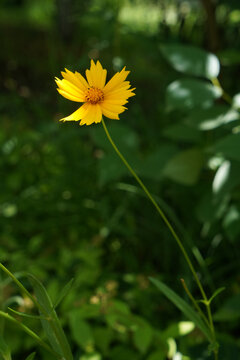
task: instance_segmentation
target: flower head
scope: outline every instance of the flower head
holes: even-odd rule
[[[124,67],[121,71],[116,73],[106,85],[107,70],[103,69],[99,61],[95,64],[93,60],[91,60],[90,70],[86,69],[86,76],[87,80],[78,72],[74,73],[66,69],[62,73],[63,79],[61,80],[57,78],[55,80],[58,86],[57,91],[64,97],[72,101],[85,103],[81,107],[72,114],[60,120],[63,121],[80,121],[80,125],[89,125],[101,122],[103,115],[111,119],[115,119],[119,120],[119,114],[123,112],[127,109],[124,105],[128,102],[128,98],[135,95],[129,81],[125,81],[129,73]]]

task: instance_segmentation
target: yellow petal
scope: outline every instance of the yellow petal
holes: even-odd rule
[[[86,103],[84,103],[80,108],[70,115],[66,117],[61,119],[61,121],[78,121],[84,117],[88,111],[90,106],[90,104]]]
[[[107,72],[106,70],[102,68],[102,66],[99,61],[97,61],[96,65],[92,59],[91,62],[90,70],[86,70],[86,75],[89,85],[100,89],[103,89],[104,86],[106,81]]]
[[[119,117],[117,113],[114,113],[109,111],[101,105],[101,107],[103,115],[107,117],[107,118],[119,120]]]
[[[67,69],[64,70],[67,72],[61,72],[62,75],[64,79],[65,79],[72,83],[76,86],[82,91],[85,92],[83,91],[87,90],[88,86],[87,82],[79,73],[75,72],[75,74]]]
[[[78,100],[80,101],[84,101],[85,96],[83,91],[81,90],[76,86],[67,80],[64,79],[62,80],[57,79],[55,80],[59,88],[67,93],[68,93],[80,99]]]
[[[97,104],[89,104],[88,102],[88,109],[81,121],[80,124],[81,125],[85,125],[83,124],[90,125],[94,123],[98,123],[101,122],[102,118],[102,111],[99,105]]]
[[[130,72],[129,71],[125,71],[125,67],[124,67],[121,72],[116,73],[105,86],[104,89],[104,93],[107,94],[108,92],[113,90],[117,88],[126,78]]]
[[[66,93],[66,92],[62,90],[57,88],[57,91],[64,97],[72,101],[78,102],[82,102],[83,101],[79,99],[79,98],[72,95],[68,93]]]
[[[111,104],[107,102],[103,102],[101,105],[102,108],[113,113],[115,113],[119,114],[125,111],[127,108],[123,106],[119,105]]]
[[[116,97],[118,98],[105,98],[104,100],[104,104],[122,105],[124,105],[129,102],[125,99],[127,98],[122,98]]]
[[[99,89],[103,89],[105,85],[106,81],[107,71],[106,69],[103,69],[101,64],[98,60],[96,65],[99,76],[98,80],[98,84],[95,86],[98,87]]]

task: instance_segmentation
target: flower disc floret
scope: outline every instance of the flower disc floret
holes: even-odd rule
[[[98,123],[102,121],[102,116],[119,120],[119,115],[127,109],[124,105],[128,102],[128,98],[135,95],[129,81],[125,81],[130,71],[126,71],[124,67],[121,71],[116,73],[106,84],[107,71],[103,68],[99,61],[95,63],[91,59],[91,65],[89,70],[86,70],[86,79],[78,72],[73,73],[67,69],[62,73],[63,79],[56,78],[57,90],[62,96],[72,101],[83,103],[74,113],[60,120],[63,121],[80,121],[80,125],[89,125],[93,123]]]
[[[102,90],[94,87],[89,87],[85,93],[85,100],[86,102],[90,102],[92,104],[96,104],[103,101],[104,99],[104,94]]]

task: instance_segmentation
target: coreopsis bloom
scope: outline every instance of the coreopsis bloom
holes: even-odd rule
[[[91,60],[90,70],[86,69],[86,76],[87,80],[78,72],[74,73],[66,69],[62,73],[63,79],[61,80],[57,78],[55,80],[58,86],[57,90],[63,97],[76,102],[84,103],[83,105],[70,115],[60,120],[63,121],[80,121],[80,125],[89,125],[101,122],[103,114],[107,118],[119,120],[119,114],[123,112],[127,109],[124,105],[128,102],[128,98],[135,95],[129,81],[125,81],[129,73],[124,67],[120,72],[118,72],[106,83],[107,70],[103,69],[99,61],[95,64],[93,60]]]

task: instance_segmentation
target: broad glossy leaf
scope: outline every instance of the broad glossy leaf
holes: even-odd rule
[[[234,108],[239,109],[240,109],[240,93],[238,94],[236,94],[233,98],[233,102],[232,104]]]
[[[227,235],[230,239],[232,241],[237,241],[239,240],[240,230],[240,210],[239,206],[233,205],[231,205],[228,209],[223,221],[223,227]]]
[[[197,129],[187,124],[180,123],[178,124],[171,125],[163,129],[163,135],[168,138],[174,140],[190,143],[197,143],[201,141],[202,137],[202,133]]]
[[[217,104],[208,108],[202,108],[191,110],[185,121],[191,126],[196,127],[200,130],[206,131],[215,129],[219,127],[238,120],[240,119],[240,116],[238,111],[229,107],[230,106]]]
[[[164,175],[169,178],[179,183],[186,185],[192,185],[196,183],[203,165],[203,154],[199,149],[192,149],[186,150],[179,153],[169,160],[164,170]]]
[[[219,75],[220,68],[220,64],[218,59],[215,55],[204,50],[199,48],[187,45],[171,44],[166,44],[161,47],[161,51],[165,58],[168,60],[175,70],[188,74],[198,76],[205,77],[210,79],[215,78]]]
[[[172,83],[167,87],[166,96],[167,106],[170,110],[173,109],[190,109],[196,107],[200,107],[205,108],[211,106],[213,103],[213,101],[221,96],[221,90],[217,87],[208,82],[202,80],[194,79],[180,79]]]
[[[228,159],[231,159],[240,161],[240,133],[236,133],[238,134],[229,135],[216,142],[211,149],[214,153],[218,153]]]
[[[207,338],[207,339],[211,341],[211,332],[197,312],[184,300],[172,290],[170,288],[160,281],[156,279],[152,278],[150,278],[151,281],[174,305],[187,317],[202,331]]]
[[[225,161],[224,161],[218,169],[216,173],[213,181],[212,188],[214,193],[217,194],[222,190],[229,179],[231,167],[231,162],[227,160]]]

